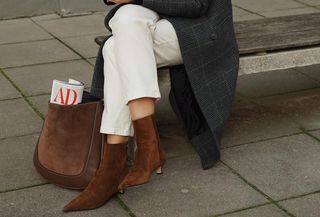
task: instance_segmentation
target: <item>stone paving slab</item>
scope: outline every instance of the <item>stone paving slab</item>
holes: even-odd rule
[[[251,13],[245,10],[240,8],[233,5],[232,9],[233,11],[233,16],[238,16],[251,14]]]
[[[282,202],[279,202],[280,205],[284,207],[296,216],[299,217],[319,217],[320,209],[320,205],[319,207],[320,201],[320,193],[315,193],[317,194],[312,194],[302,197],[294,199],[287,200]]]
[[[316,6],[320,5],[320,1],[318,0],[298,0],[298,1],[309,5]]]
[[[52,39],[53,37],[29,19],[27,18],[23,18],[25,19],[17,19],[0,21],[0,44],[13,43],[29,41],[43,40],[46,39]]]
[[[64,18],[55,20],[47,20],[43,21],[41,20],[37,20],[36,22],[48,31],[57,37],[61,38],[66,37],[79,36],[96,34],[98,35],[105,34],[109,31],[105,28],[104,23],[104,17],[100,15],[96,14],[95,15],[81,16]]]
[[[86,11],[93,11],[102,10],[103,8],[107,8],[103,1],[97,0],[91,0],[89,3],[88,0],[79,0],[75,1],[65,0],[61,0],[59,1],[60,5],[60,10],[63,15],[66,15],[76,13],[80,13]]]
[[[20,0],[14,0],[6,1],[6,0],[0,2],[0,8],[2,8],[1,13],[1,19],[4,18],[13,18],[22,16],[38,14],[51,13],[58,10],[58,1],[50,0],[45,0],[47,1],[41,0],[35,0],[29,1],[31,0],[25,1],[22,5]]]
[[[319,82],[320,84],[320,65],[310,65],[312,66],[302,67],[296,68],[296,70],[310,77],[310,78],[315,80]]]
[[[94,38],[98,35],[88,35],[90,36],[72,37],[60,39],[64,42],[80,54],[82,57],[87,58],[92,58],[97,56],[97,54],[99,47],[94,41]]]
[[[45,63],[59,61],[63,61],[76,59],[80,59],[80,57],[57,40],[46,40],[44,41],[40,41],[12,44],[0,45],[0,68],[13,67],[28,65],[35,64]]]
[[[129,217],[126,211],[123,210],[115,199],[111,199],[107,204],[97,209],[87,211],[83,211],[64,213],[62,210],[63,206],[66,204],[79,194],[79,192],[65,189],[48,184],[42,186],[30,188],[12,192],[2,193],[0,199],[0,208],[2,217],[21,217],[30,216],[34,217],[38,216],[53,217],[102,217],[100,216],[109,217]]]
[[[279,113],[279,115],[285,115],[290,118],[300,126],[307,130],[320,129],[320,88],[319,88],[287,94],[276,96],[263,98],[259,99],[255,99],[255,102],[264,106],[268,110],[274,111]]]
[[[220,216],[222,217],[286,217],[290,216],[276,206],[272,204],[271,205],[267,205],[250,209],[249,209],[234,213],[225,215]]]
[[[219,163],[213,169],[205,170],[201,170],[199,160],[196,155],[191,155],[168,160],[164,168],[164,174],[160,176],[153,175],[149,183],[139,186],[129,187],[121,197],[135,215],[140,216],[157,217],[162,216],[187,217],[193,217],[206,216],[218,214],[267,202],[267,200],[230,171],[226,167]]]
[[[305,75],[293,69],[289,69],[287,70],[283,70],[267,72],[254,74],[244,75],[239,76],[237,83],[237,92],[247,97],[260,97],[288,92],[296,91],[300,90],[313,88],[320,87],[320,83]]]
[[[42,124],[42,120],[32,109],[25,101],[25,100],[21,98],[17,99],[2,101],[0,101],[0,139],[3,138],[29,134],[33,133],[40,132]]]
[[[90,64],[83,60],[78,60],[74,61],[70,61],[38,65],[15,68],[5,69],[3,70],[10,78],[21,90],[24,94],[28,96],[33,95],[51,93],[52,83],[53,79],[61,80],[66,81],[71,78],[84,82],[86,88],[87,87],[92,84],[91,83],[93,72],[93,68]]]
[[[44,15],[34,16],[30,18],[31,20],[36,21],[42,21],[49,20],[60,19],[61,17],[57,14],[46,14]]]
[[[250,11],[253,12],[272,11],[284,9],[297,8],[301,7],[305,7],[305,5],[293,0],[259,0],[258,4],[256,0],[232,0],[232,3],[235,5]]]
[[[289,135],[294,133],[301,132],[299,128],[299,124],[295,123],[286,113],[279,113],[279,111],[270,107],[261,107],[245,100],[241,102],[235,103],[231,110],[231,114],[229,118],[222,138],[222,142],[221,147],[223,148],[257,141],[262,140],[273,138],[285,135]]]
[[[1,89],[0,94],[0,100],[14,98],[21,97],[21,95],[11,84],[1,73],[0,75],[0,85]]]
[[[28,98],[36,109],[44,116],[47,114],[48,106],[48,102],[50,99],[50,94],[44,94],[46,95],[41,95],[37,96],[29,97]]]
[[[320,130],[316,130],[318,131],[315,131],[309,132],[320,140]]]
[[[91,58],[87,59],[92,65],[95,65],[96,59],[97,58]]]
[[[267,194],[267,195],[276,200],[282,199],[320,190],[320,170],[319,166],[320,158],[320,142],[305,134],[301,134],[297,135],[291,136],[265,141],[249,144],[222,150],[222,161],[224,162],[234,169],[242,176],[251,183]]]
[[[31,135],[0,140],[0,192],[21,188],[29,186],[41,184],[46,182],[36,171],[33,165],[33,155],[36,144],[38,138],[38,134]]]
[[[247,20],[251,20],[262,19],[263,17],[257,14],[243,14],[245,15],[241,15],[235,16],[233,18],[234,22],[242,21]]]
[[[163,125],[158,126],[159,133],[160,137],[160,141],[164,148],[166,153],[166,157],[167,159],[180,156],[187,155],[194,153],[196,153],[195,150],[192,145],[188,139],[185,131],[182,125],[178,123],[177,124]]]

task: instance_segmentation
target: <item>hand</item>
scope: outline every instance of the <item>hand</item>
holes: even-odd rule
[[[107,0],[108,3],[113,2],[115,4],[128,3],[133,2],[133,0]]]

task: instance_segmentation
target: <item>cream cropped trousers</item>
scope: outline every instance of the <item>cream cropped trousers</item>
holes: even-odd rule
[[[119,8],[109,22],[110,27],[113,35],[106,41],[103,48],[104,66],[104,108],[100,132],[104,134],[113,134],[127,136],[133,136],[133,127],[128,102],[131,100],[143,97],[155,97],[157,102],[161,97],[158,83],[157,68],[165,66],[181,64],[183,62],[177,37],[175,30],[170,22],[165,19],[160,19],[158,13],[140,5],[130,4],[126,4]]]

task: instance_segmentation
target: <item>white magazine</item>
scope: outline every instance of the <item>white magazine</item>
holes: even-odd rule
[[[68,82],[57,80],[53,80],[51,94],[50,102],[55,104],[66,105],[74,105],[80,103],[81,103],[84,89],[84,85],[83,83],[76,80],[72,79],[69,78]]]

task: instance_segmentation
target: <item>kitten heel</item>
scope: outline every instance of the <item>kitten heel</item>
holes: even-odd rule
[[[163,174],[162,167],[161,165],[157,170],[156,168],[156,174],[159,175]]]

